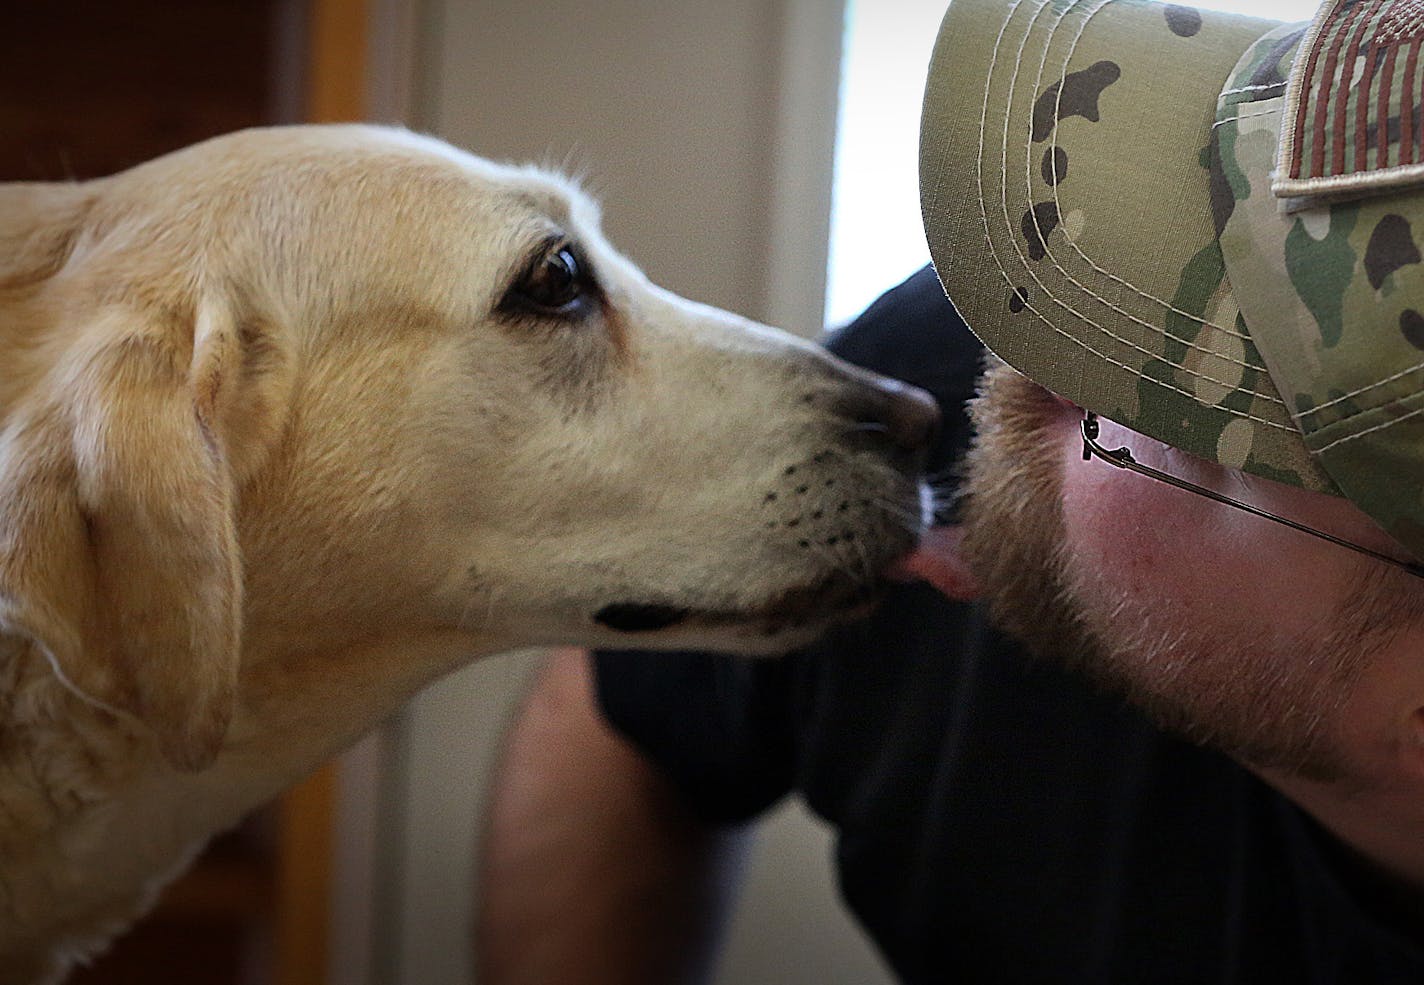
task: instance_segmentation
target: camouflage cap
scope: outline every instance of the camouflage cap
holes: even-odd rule
[[[1312,24],[1290,25],[1146,0],[953,0],[940,32],[926,93],[921,152],[922,202],[932,257],[949,296],[989,348],[1020,371],[1076,403],[1191,453],[1274,480],[1346,496],[1418,556],[1424,554],[1424,269],[1413,231],[1424,219],[1424,64],[1424,0],[1327,0]]]

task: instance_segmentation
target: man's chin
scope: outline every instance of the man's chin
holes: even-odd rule
[[[1062,411],[1058,398],[1001,363],[989,367],[981,380],[979,394],[969,407],[977,435],[967,457],[963,507],[964,526],[956,554],[988,601],[993,618],[1001,627],[1044,656],[1079,655],[1092,648],[1065,594],[1062,576],[1063,530],[1059,466],[1056,454]]]
[[[987,369],[971,409],[977,436],[968,456],[962,513],[965,524],[954,555],[988,600],[993,621],[1039,657],[1080,672],[1141,709],[1165,729],[1259,767],[1280,769],[1316,779],[1333,780],[1341,775],[1341,760],[1320,724],[1338,710],[1338,696],[1348,688],[1348,667],[1312,679],[1283,653],[1281,640],[1205,640],[1194,625],[1174,625],[1168,612],[1136,610],[1116,597],[1099,572],[1077,572],[1067,552],[1062,493],[1063,408],[1057,397],[1001,364]],[[1321,653],[1318,661],[1328,663],[1335,654]],[[1082,603],[1086,597],[1095,600],[1091,611]],[[1335,644],[1315,641],[1315,650]]]

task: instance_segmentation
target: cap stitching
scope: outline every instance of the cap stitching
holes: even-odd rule
[[[1019,262],[1048,298],[1072,316],[1093,327],[1106,336],[1174,369],[1226,388],[1226,383],[1179,364],[1114,333],[1070,306],[1045,285],[1025,260],[1013,235],[1007,204],[1007,131],[1009,115],[1005,112],[1000,171],[1003,188],[1000,198],[1004,221],[1010,232],[1009,237]],[[1020,5],[1021,0],[1015,0],[1008,9],[995,42],[994,51],[984,87],[981,111],[980,145],[976,166],[976,183],[978,187],[978,199],[987,247],[1006,285],[1011,289],[1016,286],[1004,266],[1000,254],[993,241],[983,182],[990,86],[998,63],[1004,36],[1014,13]],[[1051,330],[1110,364],[1127,371],[1139,379],[1147,380],[1186,397],[1203,406],[1208,406],[1232,416],[1254,421],[1269,427],[1297,434],[1296,428],[1219,404],[1205,405],[1197,398],[1196,394],[1166,381],[1143,375],[1140,370],[1122,363],[1055,325],[1033,305],[1025,301],[1025,308],[1030,311]],[[1149,330],[1189,345],[1156,327],[1119,309],[1071,277],[1054,260],[1054,267],[1086,295],[1097,299],[1106,306]],[[1284,400],[1261,393],[1253,388],[1250,392],[1257,399],[1284,406]],[[1011,76],[1009,90],[1012,95],[1017,78],[1017,61],[1014,72]],[[1046,8],[1041,6],[1035,13],[1033,20]],[[1195,347],[1215,357],[1217,353]],[[1238,387],[1229,387],[1234,391],[1247,392]],[[1131,284],[1123,284],[1134,290]]]
[[[1303,429],[1306,421],[1339,404],[1401,379],[1424,368],[1423,361],[1372,383],[1344,393],[1304,411],[1297,412],[1296,416]],[[1238,120],[1272,115],[1278,113],[1284,117],[1288,115],[1289,105],[1284,105],[1271,108],[1266,113],[1244,114],[1219,120],[1212,128]],[[1341,178],[1350,179],[1356,176],[1348,175],[1322,179],[1312,179],[1317,183],[1343,184]],[[1388,407],[1413,395],[1400,398],[1378,405],[1368,410],[1377,410]],[[1243,91],[1242,89],[1223,90],[1223,96]],[[1249,103],[1238,103],[1237,105],[1259,105],[1260,101],[1253,101]],[[1269,87],[1253,87],[1258,88],[1280,88],[1280,83]],[[1397,171],[1399,166],[1387,170]]]
[[[1306,198],[1392,187],[1396,185],[1415,184],[1420,176],[1424,174],[1424,163],[1394,165],[1386,168],[1306,179],[1278,179],[1272,186],[1273,193],[1279,198]]]
[[[1140,370],[1118,360],[1096,348],[1086,340],[1080,339],[1056,325],[1029,302],[1024,302],[1025,309],[1030,311],[1048,328],[1102,360],[1120,369],[1126,370],[1138,379],[1150,382],[1188,398],[1201,406],[1221,411],[1229,415],[1254,421],[1272,428],[1298,434],[1298,429],[1263,417],[1234,409],[1221,404],[1205,404],[1193,392],[1171,383],[1144,375]],[[1070,315],[1097,329],[1105,335],[1171,368],[1205,380],[1217,386],[1241,392],[1249,392],[1253,397],[1277,404],[1285,403],[1254,390],[1247,391],[1234,387],[1158,355],[1112,333],[1096,322],[1071,307],[1045,287],[1046,296]],[[990,249],[1006,286],[1011,289],[1015,286],[999,259],[998,254],[990,241]]]
[[[1344,393],[1304,411],[1298,411],[1295,416],[1303,432],[1309,420],[1340,404],[1401,379],[1424,368],[1424,362],[1420,362],[1369,384]],[[1262,113],[1240,115],[1218,120],[1214,127],[1237,120],[1278,114],[1285,116],[1287,107],[1279,106]],[[1363,410],[1359,414],[1378,412],[1414,398],[1418,394],[1408,394]],[[1332,426],[1350,420],[1348,416],[1326,426]],[[1258,105],[1260,100],[1249,103],[1239,103],[1236,105]],[[1224,90],[1222,95],[1226,95],[1238,90]],[[1338,183],[1341,176],[1337,176],[1332,180]],[[1342,176],[1349,179],[1354,176]],[[1315,179],[1318,183],[1323,179]]]
[[[1230,364],[1259,373],[1269,373],[1265,366],[1239,360],[1189,340],[1139,318],[1128,311],[1112,303],[1072,276],[1057,259],[1039,225],[1036,213],[1031,213],[1037,231],[1044,246],[1045,254],[1055,270],[1085,293],[1131,321],[1191,349]],[[1224,334],[1250,343],[1254,349],[1256,345],[1250,336],[1234,329],[1195,315],[1138,288],[1134,285],[1100,266],[1084,253],[1071,239],[1067,239],[1070,249],[1095,271],[1126,288],[1142,298],[1156,303],[1166,310],[1206,327],[1214,328]],[[1061,105],[1062,85],[1066,78],[1066,68],[1090,20],[1113,0],[1102,0],[1088,15],[1081,24],[1063,63],[1065,70],[1060,77],[1058,96]],[[1014,68],[1009,81],[1009,92],[1017,91],[1018,70],[1023,58],[1023,51],[1034,21],[1038,20],[1038,15],[1049,9],[1048,4],[1038,7],[1020,42],[1018,57],[1014,61]],[[1043,92],[1043,71],[1046,64],[1048,48],[1061,23],[1067,18],[1061,14],[1057,21],[1047,29],[1049,35],[1042,47],[1043,54],[1038,71],[1038,77],[1030,91],[1035,94]],[[1004,173],[1004,204],[1005,220],[1012,230],[1006,199],[1009,172],[1007,166],[1007,141],[1005,141],[1002,169]],[[1028,199],[1032,199],[1032,171],[1031,156],[1025,155],[1025,188],[1029,192]],[[1199,376],[1223,386],[1228,385],[1205,374],[1196,373],[1188,368],[1164,359],[1168,363],[1190,374]],[[1284,405],[1284,401],[1266,394],[1261,394],[1253,388],[1252,392],[1264,400]],[[1060,204],[1056,186],[1054,192],[1055,205]],[[1052,146],[1057,147],[1057,133],[1055,129]],[[1148,350],[1140,350],[1148,355],[1159,358]],[[1100,326],[1100,330],[1112,335]],[[995,57],[997,63],[997,47]]]
[[[1363,414],[1387,410],[1393,407],[1416,399],[1421,396],[1421,392],[1416,390],[1346,415],[1338,420],[1325,425],[1321,429],[1332,426]],[[1388,379],[1379,381],[1364,390],[1372,389],[1417,370],[1421,366],[1416,366],[1403,371]],[[1343,397],[1333,399],[1329,403],[1321,405],[1322,408],[1349,398],[1350,394]],[[1306,413],[1315,413],[1318,408]]]
[[[1284,112],[1287,117],[1282,128],[1282,136],[1277,145],[1276,170],[1277,179],[1273,191],[1279,198],[1283,184],[1289,180],[1300,137],[1297,126],[1302,88],[1306,71],[1306,61],[1314,61],[1316,40],[1323,29],[1327,14],[1327,8],[1334,9],[1339,3],[1332,0],[1319,10],[1303,38],[1292,65],[1287,82],[1287,92]],[[1301,57],[1299,53],[1307,53],[1307,57]]]
[[[1250,336],[1178,308],[1171,303],[1139,288],[1096,263],[1081,250],[1074,241],[1068,240],[1070,248],[1095,271],[1129,289],[1139,296],[1161,306],[1166,310],[1198,323],[1205,327],[1212,327],[1226,334],[1254,343]],[[1090,21],[1101,11],[1116,0],[1101,0],[1097,7],[1093,8],[1082,21],[1063,60],[1063,71],[1059,77],[1059,89],[1055,108],[1061,107],[1062,86],[1066,79],[1067,66],[1073,57]],[[1047,61],[1048,48],[1053,35],[1057,32],[1057,24],[1049,29],[1049,40],[1042,47],[1038,76],[1032,91],[1037,94],[1042,91],[1043,71]],[[1162,329],[1158,329],[1163,335],[1189,347],[1214,355],[1216,354]],[[1266,368],[1245,363],[1235,363],[1258,372],[1267,372]],[[1026,177],[1031,175],[1031,164],[1026,156]],[[1068,274],[1054,258],[1053,263],[1071,280]],[[1056,185],[1054,191],[1055,206],[1060,203]],[[1052,140],[1052,146],[1058,147],[1056,128]],[[1066,18],[1066,13],[1059,16],[1058,23],[1062,23]],[[1052,258],[1052,251],[1048,250],[1045,237],[1045,248],[1048,255]],[[1027,187],[1031,190],[1031,176]]]
[[[1280,113],[1280,109],[1274,107],[1265,111],[1253,113],[1245,113],[1235,116],[1218,119],[1212,126],[1213,130],[1227,123],[1235,122],[1272,116]],[[1257,101],[1245,105],[1258,105]]]
[[[1287,96],[1286,117],[1277,149],[1272,191],[1279,198],[1331,195],[1342,192],[1364,192],[1416,181],[1422,165],[1412,160],[1383,167],[1383,143],[1373,149],[1380,166],[1368,167],[1369,148],[1364,149],[1362,159],[1345,164],[1347,155],[1334,153],[1340,148],[1332,144],[1329,168],[1324,165],[1324,137],[1312,144],[1313,157],[1308,170],[1305,161],[1308,95],[1316,91],[1305,82],[1316,77],[1315,69],[1323,43],[1328,39],[1332,45],[1329,58],[1340,61],[1338,48],[1350,41],[1343,71],[1353,71],[1349,54],[1358,50],[1359,39],[1386,22],[1394,9],[1373,0],[1347,12],[1348,3],[1332,0],[1321,7],[1304,38],[1300,50],[1308,55],[1297,58],[1292,68]],[[1367,62],[1365,77],[1354,86],[1341,84],[1333,99],[1317,99],[1312,131],[1337,129],[1334,122],[1349,99],[1349,93],[1369,80],[1374,62]],[[1357,147],[1364,147],[1362,127],[1364,116],[1356,125]],[[1412,141],[1405,141],[1401,152],[1413,158]],[[1407,114],[1403,125],[1410,126]]]
[[[1251,93],[1254,92],[1277,91],[1284,89],[1287,83],[1272,83],[1270,84],[1252,85],[1248,86],[1231,88],[1222,90],[1220,97]],[[1242,101],[1244,103],[1253,101]]]
[[[1386,429],[1404,421],[1424,415],[1424,408],[1420,408],[1377,425],[1341,437],[1315,450],[1315,454],[1320,455],[1340,445]],[[1390,405],[1381,405],[1385,407]],[[1374,408],[1378,410],[1383,408]]]
[[[1249,335],[1178,308],[1172,303],[1143,290],[1101,266],[1079,248],[1076,243],[1068,239],[1069,248],[1096,272],[1131,291],[1139,297],[1159,305],[1164,309],[1205,327],[1210,327],[1229,335],[1255,344]],[[1115,0],[1101,0],[1097,7],[1091,9],[1080,26],[1063,60],[1064,71],[1059,77],[1058,101],[1061,106],[1062,85],[1066,78],[1066,69],[1091,19]],[[1159,327],[1142,322],[1144,326],[1190,348],[1258,372],[1267,372],[1267,367],[1230,359]],[[1032,92],[1036,94],[1043,91],[1042,83],[1049,45],[1060,24],[1066,19],[1066,13],[1059,15],[1057,23],[1047,29],[1049,36],[1041,48],[1042,53],[1038,73]],[[1044,242],[1046,254],[1063,276],[1093,296],[1098,296],[1070,275],[1062,266],[1049,248],[1034,215],[1035,229],[1039,232]],[[1027,187],[1031,193],[1032,183],[1030,158],[1025,156]],[[1009,89],[1014,90],[1017,77],[1017,65],[1028,36],[1027,31],[1020,46],[1020,55]],[[1060,203],[1057,186],[1053,192],[1055,205]],[[1058,147],[1056,128],[1052,140],[1052,147]],[[1042,13],[1047,7],[1043,6],[1035,13]],[[1121,311],[1126,317],[1133,318],[1129,313]],[[1263,394],[1262,399],[1275,400]]]
[[[1056,295],[1039,277],[1025,260],[1012,231],[1012,221],[1009,215],[1007,201],[1008,170],[1007,165],[1008,142],[1005,136],[1002,146],[1000,172],[1003,188],[1000,198],[1004,221],[1009,231],[1009,237],[1019,262],[1048,297],[1072,316],[1093,327],[1106,336],[1167,366],[1191,376],[1230,390],[1251,393],[1255,398],[1284,407],[1284,401],[1277,397],[1261,393],[1254,387],[1249,391],[1188,367],[1142,346],[1113,332],[1070,306]],[[989,93],[989,83],[993,76],[1004,34],[1015,10],[1020,6],[1020,0],[1015,0],[1009,10],[996,42],[994,54],[984,90],[984,103],[981,116],[980,158],[977,174],[979,181],[979,199],[989,247],[1002,275],[1010,288],[1014,286],[1012,280],[1003,266],[989,234],[987,212],[983,205],[985,197],[982,183],[984,136],[987,131],[987,112]],[[1150,331],[1217,358],[1269,376],[1264,368],[1246,365],[1177,337],[1143,320],[1116,306],[1069,275],[1055,259],[1052,266],[1085,295],[1096,299],[1106,307]],[[1193,392],[1165,382],[1153,380],[1163,386],[1191,399],[1201,405],[1218,407],[1230,414],[1258,421],[1269,426],[1291,431],[1295,429],[1255,415],[1230,409],[1220,404],[1206,405]],[[1055,326],[1035,308],[1026,304],[1042,321],[1055,331],[1073,340],[1096,355],[1121,368],[1128,369],[1140,378],[1151,379],[1110,357]],[[1018,75],[1017,68],[1021,58],[1015,60],[1015,69],[1009,80],[1010,94],[1015,90]],[[1037,21],[1037,15],[1047,8],[1045,4],[1037,8],[1032,19]],[[1027,31],[1020,43],[1020,56],[1028,35]],[[1097,12],[1111,0],[1104,0],[1093,13]],[[1004,133],[1007,135],[1008,115],[1004,121]],[[1212,324],[1200,319],[1194,319],[1205,325]],[[1127,287],[1134,290],[1131,285],[1117,279]],[[1049,28],[1050,39],[1056,28]],[[1053,257],[1050,250],[1046,255]],[[1234,335],[1239,333],[1227,332]]]
[[[1301,419],[1317,414],[1324,410],[1343,402],[1400,379],[1424,368],[1424,361],[1382,379],[1353,391],[1348,392],[1300,413]],[[1412,397],[1417,394],[1409,394],[1370,409],[1379,409]]]

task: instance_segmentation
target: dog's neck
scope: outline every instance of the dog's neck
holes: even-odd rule
[[[104,947],[152,905],[161,887],[182,871],[208,840],[340,751],[399,707],[410,695],[455,663],[485,649],[467,637],[434,635],[397,648],[379,639],[295,658],[274,652],[257,653],[245,664],[239,708],[223,750],[214,765],[196,774],[169,768],[140,724],[107,714],[65,687],[31,645],[0,637],[0,985],[35,985]]]
[[[128,864],[130,845],[110,841],[104,866],[94,857],[113,804],[113,791],[129,784],[143,770],[151,745],[136,727],[96,709],[63,684],[30,641],[0,635],[0,984],[42,982],[70,956],[86,953],[119,929],[122,920],[150,904],[150,899],[132,899],[143,884],[114,870],[108,863]],[[115,882],[132,884],[124,895]]]

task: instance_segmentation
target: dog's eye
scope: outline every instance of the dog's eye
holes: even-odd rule
[[[531,300],[550,308],[562,308],[576,299],[581,292],[582,271],[577,258],[569,248],[565,246],[547,254],[532,272],[525,286],[526,293]]]
[[[566,242],[556,242],[544,251],[508,292],[501,307],[515,309],[545,316],[564,317],[577,317],[582,315],[594,291],[592,280],[575,247]]]

